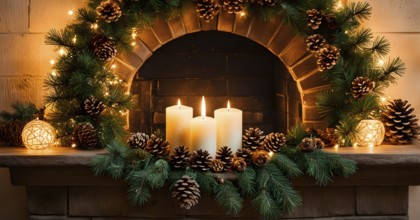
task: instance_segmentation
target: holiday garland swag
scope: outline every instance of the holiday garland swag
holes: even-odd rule
[[[376,61],[389,52],[389,43],[382,37],[373,37],[370,30],[359,27],[361,22],[369,17],[372,8],[366,3],[353,3],[338,9],[334,0],[180,0],[89,0],[86,8],[79,9],[75,20],[62,30],[52,30],[47,34],[46,43],[55,46],[63,52],[54,65],[54,69],[45,81],[49,91],[46,101],[53,111],[48,117],[58,130],[57,134],[63,144],[86,149],[105,147],[110,153],[94,158],[93,167],[96,175],[107,174],[117,179],[123,179],[129,186],[128,196],[133,204],[141,205],[151,198],[151,190],[169,187],[175,200],[181,208],[188,209],[196,204],[203,193],[213,194],[217,202],[231,215],[240,212],[245,197],[249,197],[257,210],[266,218],[275,218],[294,209],[302,202],[300,196],[292,187],[290,179],[306,174],[313,177],[317,184],[324,185],[331,181],[334,176],[350,176],[356,171],[355,162],[322,151],[323,144],[332,145],[339,143],[350,145],[358,122],[369,117],[380,117],[379,96],[382,90],[403,73],[404,66],[400,58],[392,59],[380,67]],[[325,78],[331,82],[331,89],[319,94],[318,103],[320,113],[331,128],[308,133],[302,126],[290,130],[288,134],[272,133],[266,135],[257,128],[247,129],[243,138],[243,149],[233,153],[228,146],[219,149],[215,159],[204,150],[189,152],[186,146],[177,146],[172,153],[168,151],[168,144],[159,131],[149,136],[143,133],[127,134],[122,116],[131,106],[131,96],[125,92],[125,83],[114,75],[110,63],[119,51],[130,51],[133,36],[144,28],[150,26],[155,18],[169,19],[188,7],[193,4],[199,17],[205,21],[210,21],[220,13],[238,14],[237,19],[244,15],[266,20],[278,16],[298,34],[306,39],[307,49],[317,57],[317,63]],[[413,135],[391,135],[392,140],[400,143],[411,139]],[[391,108],[402,109],[408,114],[412,112],[403,101]],[[394,111],[384,112],[385,121],[395,119]],[[229,173],[234,176],[235,182],[225,178],[219,172]],[[415,133],[414,117],[408,117],[413,125],[404,125]],[[399,125],[390,123],[390,129],[399,129]]]

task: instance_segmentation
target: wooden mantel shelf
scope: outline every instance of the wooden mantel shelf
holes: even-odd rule
[[[56,147],[44,150],[30,150],[23,148],[0,147],[0,167],[10,167],[12,183],[16,185],[60,185],[72,183],[78,185],[124,185],[123,181],[116,181],[107,176],[94,177],[90,166],[92,158],[98,155],[107,153],[105,150],[98,150],[86,151],[62,147]],[[346,158],[356,161],[358,168],[357,173],[350,178],[334,178],[332,185],[340,186],[359,185],[407,185],[420,185],[420,141],[412,145],[403,145],[399,146],[391,145],[382,145],[374,148],[356,147],[333,149],[325,149],[326,152],[332,153],[336,153]],[[313,179],[307,176],[303,176],[292,180],[295,186],[307,186],[316,185]],[[231,173],[217,174],[229,179],[235,178]],[[46,178],[37,178],[41,176]]]
[[[75,149],[66,147],[55,147],[42,150],[31,150],[24,148],[0,147],[0,167],[26,167],[49,166],[90,166],[91,159],[97,155],[106,154],[106,150],[92,150],[88,151]],[[368,166],[383,165],[381,166],[405,165],[420,166],[420,142],[410,145],[382,145],[378,147],[369,148],[367,147],[350,147],[335,149],[324,149],[326,152],[339,154],[346,158],[356,161],[359,166]]]

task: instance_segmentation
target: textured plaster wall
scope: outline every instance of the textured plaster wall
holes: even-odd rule
[[[68,10],[75,10],[84,5],[85,0],[0,0],[0,110],[9,110],[12,102],[17,100],[34,102],[38,105],[42,105],[42,97],[44,93],[43,80],[50,68],[49,61],[58,55],[52,48],[44,45],[44,35],[50,28],[62,28],[72,16],[67,14]],[[400,56],[405,62],[407,69],[405,76],[394,85],[387,89],[385,95],[394,98],[403,98],[409,100],[416,109],[416,114],[420,116],[420,13],[420,1],[414,0],[367,0],[373,7],[373,16],[366,26],[372,28],[375,33],[386,36],[390,40],[392,47],[390,57]],[[0,171],[0,198],[8,198],[0,200],[0,219],[27,219],[23,214],[25,207],[25,188],[11,186],[7,170],[3,168]],[[418,187],[411,187],[410,192],[410,219],[420,219],[420,210],[414,207],[420,207],[420,191]]]

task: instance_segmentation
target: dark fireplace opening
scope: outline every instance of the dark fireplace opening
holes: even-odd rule
[[[165,108],[176,104],[179,97],[183,105],[194,107],[194,117],[200,114],[201,97],[205,95],[207,115],[212,116],[215,109],[226,107],[228,99],[233,107],[243,110],[243,128],[258,127],[267,132],[276,131],[284,132],[301,120],[302,116],[300,95],[295,82],[281,60],[264,47],[253,41],[243,37],[229,33],[214,31],[206,31],[189,34],[171,41],[160,48],[144,63],[133,80],[131,90],[135,100],[135,106],[129,116],[130,131],[150,132],[165,128]]]

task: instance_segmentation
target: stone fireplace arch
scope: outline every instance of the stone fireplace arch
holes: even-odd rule
[[[159,19],[155,20],[151,27],[143,30],[137,34],[136,43],[131,53],[119,53],[113,62],[116,75],[127,83],[127,90],[130,90],[132,82],[138,71],[146,61],[159,48],[165,44],[179,37],[192,33],[203,31],[215,30],[234,34],[245,37],[263,46],[280,59],[287,68],[291,76],[296,82],[301,97],[302,109],[302,119],[305,124],[310,127],[321,127],[325,126],[320,117],[316,108],[316,94],[321,91],[329,87],[328,82],[323,79],[317,66],[315,57],[306,50],[305,40],[300,36],[293,34],[290,28],[279,18],[273,19],[269,21],[262,21],[256,18],[242,17],[238,15],[233,15],[222,12],[217,18],[209,22],[205,22],[198,17],[192,5],[186,10],[185,10],[178,16],[166,21]]]

